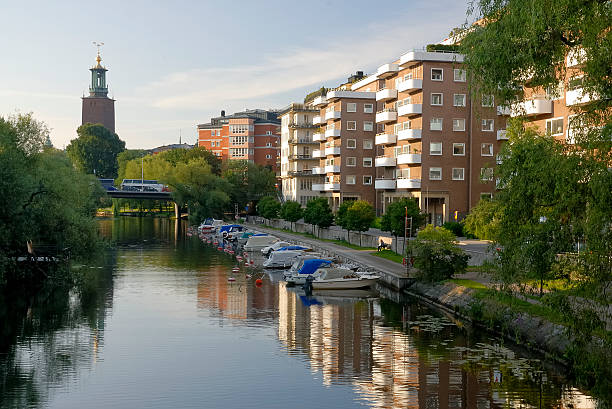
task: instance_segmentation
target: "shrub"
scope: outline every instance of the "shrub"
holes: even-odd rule
[[[408,252],[414,259],[414,265],[418,270],[417,277],[425,281],[436,282],[451,278],[456,273],[461,273],[465,271],[469,257],[457,246],[455,238],[452,232],[441,227],[435,227],[429,225],[418,233],[416,240],[412,241],[409,246]]]
[[[442,225],[442,227],[452,232],[455,236],[460,237],[464,237],[463,229],[463,225],[461,223],[457,222],[447,222]]]

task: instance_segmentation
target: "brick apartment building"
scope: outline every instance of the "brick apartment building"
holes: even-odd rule
[[[279,134],[280,122],[277,111],[255,109],[235,113],[231,115],[225,115],[225,111],[221,111],[221,116],[212,118],[209,124],[198,124],[198,146],[207,148],[223,160],[247,160],[260,165],[269,167],[277,172],[277,159],[279,152]]]
[[[313,192],[312,185],[318,182],[319,177],[312,174],[312,169],[319,165],[319,158],[313,157],[313,151],[319,147],[319,142],[313,140],[314,133],[318,131],[319,126],[313,124],[313,117],[318,116],[320,110],[300,103],[293,103],[279,112],[281,123],[280,162],[280,176],[282,180],[282,193],[284,200],[298,201],[303,207],[311,199],[319,196],[317,192]]]

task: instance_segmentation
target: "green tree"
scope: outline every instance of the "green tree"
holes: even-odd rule
[[[335,218],[335,224],[341,227],[347,231],[347,236],[350,244],[350,231],[353,229],[347,217],[348,210],[352,205],[354,201],[343,201],[339,207],[336,213]]]
[[[267,219],[273,219],[278,217],[281,209],[281,204],[274,197],[270,196],[266,196],[259,200],[257,207],[257,213],[261,216]]]
[[[195,147],[191,149],[173,149],[159,153],[157,156],[175,166],[179,163],[187,163],[192,160],[198,158],[203,158],[210,166],[211,172],[220,177],[222,168],[222,160],[212,152],[204,147]]]
[[[435,227],[431,225],[427,225],[423,230],[419,232],[416,239],[411,242],[408,248],[408,253],[414,260],[414,267],[418,268],[420,278],[426,281],[435,282],[444,280],[450,278],[456,273],[461,273],[465,271],[469,257],[458,246],[454,234],[448,230],[441,227]]]
[[[303,217],[303,210],[301,206],[298,202],[289,200],[284,203],[281,207],[280,212],[280,216],[285,220],[290,221],[291,225],[291,229],[293,230],[293,223],[296,222]]]
[[[72,140],[66,149],[68,155],[79,170],[89,174],[94,174],[100,178],[116,178],[118,173],[117,155],[125,149],[125,142],[121,141],[115,132],[113,133],[103,126],[99,124],[92,124],[88,123],[80,126],[77,130],[78,137]]]
[[[396,238],[397,243],[397,236],[404,236],[407,228],[405,222],[407,208],[407,217],[412,218],[412,229],[409,235],[413,236],[418,228],[425,222],[426,217],[420,210],[418,203],[418,199],[412,198],[403,198],[388,205],[381,220],[381,230],[391,232]],[[410,227],[410,218],[408,222],[408,228]]]
[[[304,221],[313,225],[315,225],[319,228],[327,228],[333,224],[334,218],[332,211],[326,198],[321,197],[319,198],[311,199],[307,204],[306,208],[304,212]]]
[[[375,212],[373,206],[369,202],[362,200],[358,200],[353,202],[352,206],[348,209],[347,213],[347,217],[351,226],[353,230],[361,232],[367,231],[376,217]],[[361,245],[361,235],[360,233],[360,247]]]
[[[491,200],[485,199],[481,199],[466,218],[464,222],[464,229],[478,238],[484,240],[499,241],[499,223],[502,216],[503,210],[499,201],[495,198]]]
[[[128,177],[126,172],[127,170],[128,163],[136,159],[144,158],[147,154],[147,151],[139,149],[134,150],[130,149],[126,149],[117,155],[118,173],[115,183],[118,187],[123,179],[130,178],[135,178],[137,175],[132,174]]]
[[[276,194],[276,176],[274,172],[267,168],[247,161],[238,160],[225,161],[222,173],[222,177],[232,185],[228,191],[232,203],[238,204],[239,208],[244,209],[247,204],[256,202],[263,197]],[[249,207],[254,208],[254,206]]]

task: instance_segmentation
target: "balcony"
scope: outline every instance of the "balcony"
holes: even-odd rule
[[[403,164],[420,164],[421,162],[421,154],[401,154],[397,156],[397,163],[398,165]]]
[[[397,184],[396,188],[399,189],[420,189],[421,187],[421,179],[411,178],[398,178],[397,180]]]
[[[329,111],[325,113],[325,120],[340,119],[341,117],[341,112],[339,111],[335,111],[335,110],[333,111]]]
[[[327,100],[325,96],[319,96],[315,98],[312,103],[313,106],[322,106],[326,104],[327,104]]]
[[[568,90],[566,93],[566,105],[569,106],[579,105],[588,103],[592,100],[591,95],[584,93],[583,88],[577,88],[572,90]],[[597,98],[592,98],[595,99]]]
[[[340,171],[340,166],[338,165],[326,165],[324,168],[325,173],[339,173]]]
[[[325,137],[339,137],[341,136],[341,132],[340,129],[327,129],[325,132]]]
[[[318,116],[313,117],[313,124],[318,125],[316,124],[321,124],[323,122],[320,115]]]
[[[310,176],[313,174],[311,169],[305,169],[303,170],[296,170],[290,171],[287,173],[291,176]]]
[[[548,99],[540,98],[520,102],[512,106],[511,111],[511,116],[515,117],[518,116],[534,116],[548,114],[552,114],[552,101]]]
[[[497,106],[497,115],[503,116],[507,116],[511,115],[511,108],[507,106]]]
[[[566,67],[572,67],[581,65],[586,62],[586,51],[581,47],[576,47],[568,52],[566,59]]]
[[[499,129],[501,130],[497,130],[497,140],[508,140],[507,132],[504,128],[504,130]]]
[[[398,92],[396,89],[382,89],[377,92],[376,93],[376,101],[382,102],[397,98]]]
[[[396,187],[396,180],[394,179],[376,179],[375,182],[375,189],[395,189]]]
[[[313,150],[312,154],[312,158],[320,158],[324,156],[321,150]]]
[[[420,129],[405,129],[400,131],[399,130],[397,137],[398,140],[404,140],[421,139],[422,135],[422,130]]]
[[[396,121],[398,113],[394,110],[389,109],[385,109],[376,113],[376,122],[379,123],[385,123],[389,122]]]
[[[326,138],[324,133],[316,133],[314,134],[313,135],[313,139],[312,137],[313,142],[317,142],[324,141]]]
[[[375,158],[375,167],[395,167],[396,165],[396,158],[392,157],[384,156],[379,156]]]
[[[310,154],[291,154],[293,155],[289,155],[289,160],[309,160],[313,159]]]
[[[422,104],[405,104],[400,106],[399,106],[397,110],[397,114],[400,116],[410,116],[421,115],[422,113]]]
[[[326,147],[325,150],[325,156],[330,155],[340,155],[340,147],[338,146],[334,146],[336,147]]]
[[[398,83],[397,88],[399,92],[408,92],[412,91],[421,90],[423,81],[422,79],[407,79],[403,81]]]
[[[336,191],[340,190],[340,183],[325,183],[324,186],[324,190],[327,191]]]
[[[325,174],[325,172],[324,168],[320,167],[313,167],[312,170],[312,174],[314,175],[318,175]]]
[[[295,122],[289,124],[289,127],[294,129],[299,128],[306,128],[308,129],[318,127],[318,126],[311,123],[305,122]]]
[[[325,190],[324,188],[324,184],[312,184],[312,190],[315,191],[321,191]]]
[[[291,145],[300,144],[317,144],[317,142],[312,139],[308,138],[292,138],[287,142]]]
[[[399,68],[397,64],[389,63],[390,64],[385,64],[379,67],[377,71],[376,75],[379,79],[383,79],[393,75],[398,72]]]
[[[383,145],[392,144],[396,143],[397,137],[395,134],[385,133],[380,133],[376,135],[375,140],[375,144],[378,145]]]

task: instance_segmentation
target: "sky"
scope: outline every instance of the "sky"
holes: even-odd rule
[[[335,87],[357,70],[370,73],[406,52],[446,38],[452,29],[465,23],[468,0],[417,1],[411,0],[364,1],[318,0],[295,2],[289,0],[163,1],[122,0],[118,1],[0,1],[3,19],[0,25],[0,116],[30,112],[50,126],[52,143],[61,150],[76,136],[76,129],[81,123],[81,98],[87,91],[90,79],[89,68],[95,63],[96,49],[92,42],[105,42],[100,54],[108,71],[109,96],[115,98],[116,132],[129,149],[150,148],[181,141],[193,144],[197,139],[197,124],[207,122],[223,110],[230,113],[247,108],[280,108],[302,100],[306,94],[322,86]]]

